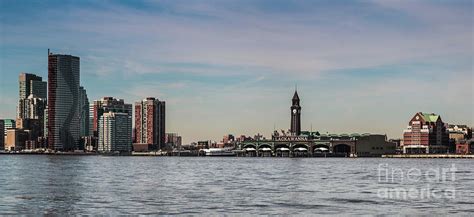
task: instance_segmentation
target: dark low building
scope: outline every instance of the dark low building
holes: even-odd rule
[[[152,145],[150,144],[134,143],[133,146],[133,151],[136,152],[149,152],[152,148],[151,149]]]
[[[356,142],[356,152],[358,157],[379,157],[385,154],[396,154],[397,144],[394,142],[387,141],[387,139],[386,135],[366,135],[358,138]]]
[[[30,132],[19,129],[8,129],[7,132],[7,137],[5,145],[5,150],[10,151],[18,151],[22,150],[26,148],[26,141],[28,141],[29,137],[29,133]]]

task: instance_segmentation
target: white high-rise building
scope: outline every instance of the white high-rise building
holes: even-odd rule
[[[98,152],[113,152],[117,151],[124,152],[130,152],[132,144],[132,120],[128,113],[121,113],[109,112],[102,115],[99,121],[99,133]]]

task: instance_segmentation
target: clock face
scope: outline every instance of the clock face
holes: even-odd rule
[[[293,109],[293,114],[296,114],[297,112],[297,110],[295,109]]]

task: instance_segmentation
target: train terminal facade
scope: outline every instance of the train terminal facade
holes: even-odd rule
[[[290,109],[291,120],[289,132],[283,132],[274,131],[271,139],[266,139],[262,137],[254,138],[248,138],[242,141],[237,144],[239,150],[238,155],[243,156],[260,156],[293,157],[328,156],[357,157],[373,157],[380,156],[384,154],[395,154],[396,150],[396,143],[388,142],[386,135],[370,134],[360,134],[356,133],[348,134],[321,134],[317,132],[301,131],[301,112],[300,99],[296,90],[295,91]]]

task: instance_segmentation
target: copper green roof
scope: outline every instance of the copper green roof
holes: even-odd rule
[[[436,122],[438,120],[439,116],[439,115],[432,113],[431,114],[427,113],[421,113],[421,116],[422,114],[424,120],[428,122]]]

